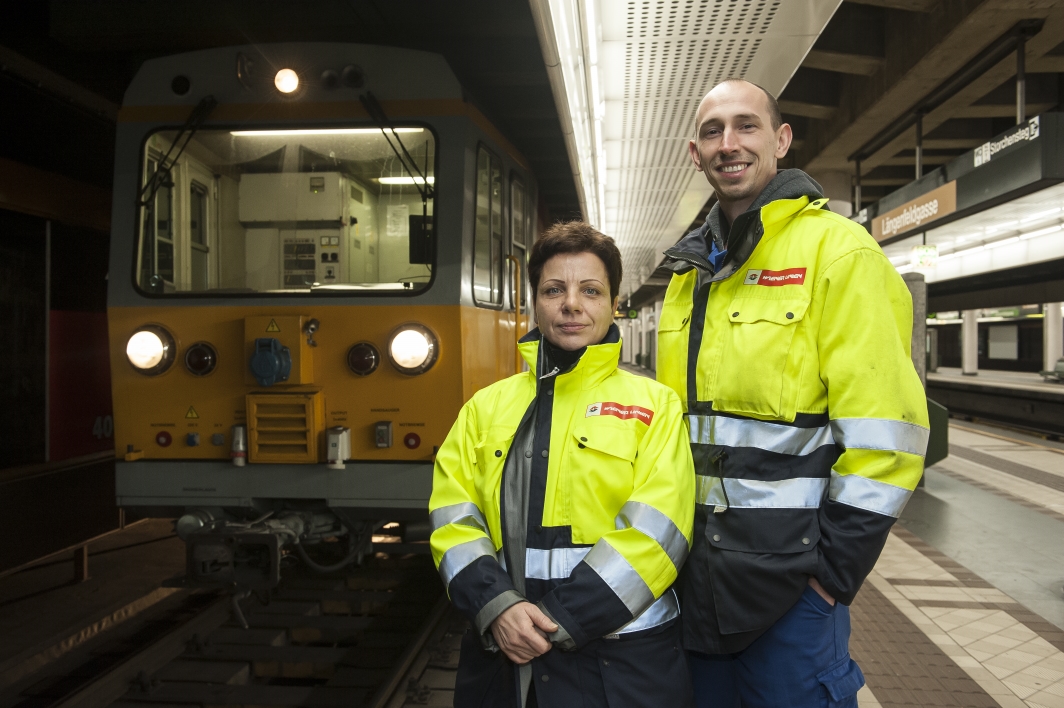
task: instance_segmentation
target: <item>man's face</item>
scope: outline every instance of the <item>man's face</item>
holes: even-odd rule
[[[733,204],[740,207],[740,212],[750,205],[776,175],[778,159],[786,155],[792,137],[790,125],[784,124],[774,131],[767,97],[758,87],[744,82],[728,82],[715,87],[700,103],[696,118],[696,139],[689,142],[690,155],[697,169],[705,173],[724,209]]]

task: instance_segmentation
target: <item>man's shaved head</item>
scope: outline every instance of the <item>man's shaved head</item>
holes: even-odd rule
[[[761,91],[764,95],[767,103],[768,112],[773,130],[778,130],[783,123],[782,117],[778,103],[775,97],[763,87],[753,82],[739,78],[726,78],[714,86],[711,92],[718,87],[724,84],[735,83],[744,83],[755,87]],[[696,123],[696,132],[698,127]]]

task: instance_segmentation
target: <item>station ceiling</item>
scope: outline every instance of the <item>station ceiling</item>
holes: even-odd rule
[[[602,211],[587,215],[617,237],[625,256],[626,292],[635,292],[652,277],[662,249],[704,218],[710,194],[684,162],[687,129],[699,96],[723,75],[743,74],[775,91],[797,139],[784,165],[805,168],[826,187],[837,208],[852,199],[853,155],[980,55],[1020,21],[1039,20],[1042,28],[1026,42],[1027,116],[1058,108],[1064,96],[1064,0],[514,0],[450,0],[441,3],[418,0],[229,0],[214,2],[171,0],[54,1],[8,4],[0,31],[0,97],[21,110],[0,112],[0,131],[21,138],[0,143],[0,159],[7,158],[97,186],[109,187],[113,130],[109,116],[141,62],[150,57],[208,47],[275,41],[344,41],[386,44],[439,52],[447,58],[475,104],[506,133],[534,166],[548,219],[573,218],[581,214],[581,191],[564,135],[573,129],[558,117],[577,113],[558,109],[534,16],[537,7],[583,9],[590,1],[598,19],[594,35],[602,47],[603,155],[590,158],[601,169]],[[925,169],[930,169],[991,138],[1015,122],[1015,56],[1003,58],[923,118]],[[862,206],[913,180],[915,132],[909,129],[861,159]]]

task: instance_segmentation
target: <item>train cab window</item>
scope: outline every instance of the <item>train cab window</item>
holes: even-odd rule
[[[142,291],[155,294],[213,293],[222,296],[343,291],[348,294],[415,292],[429,286],[435,261],[433,246],[436,140],[430,128],[398,125],[391,144],[378,128],[293,128],[274,130],[200,129],[177,157],[162,163],[177,137],[177,130],[158,131],[146,138],[136,283]],[[396,135],[405,147],[396,155]]]
[[[502,191],[502,169],[499,159],[483,147],[479,147],[477,161],[476,194],[474,229],[474,299],[481,304],[497,305],[502,303],[504,252]]]

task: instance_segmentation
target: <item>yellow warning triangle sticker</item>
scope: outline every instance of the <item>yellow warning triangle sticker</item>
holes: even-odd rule
[[[265,331],[268,332],[279,332],[281,331],[275,320],[276,319],[271,319],[271,320]]]
[[[185,416],[186,419],[198,419],[200,416],[196,411],[193,406],[190,406]]]

